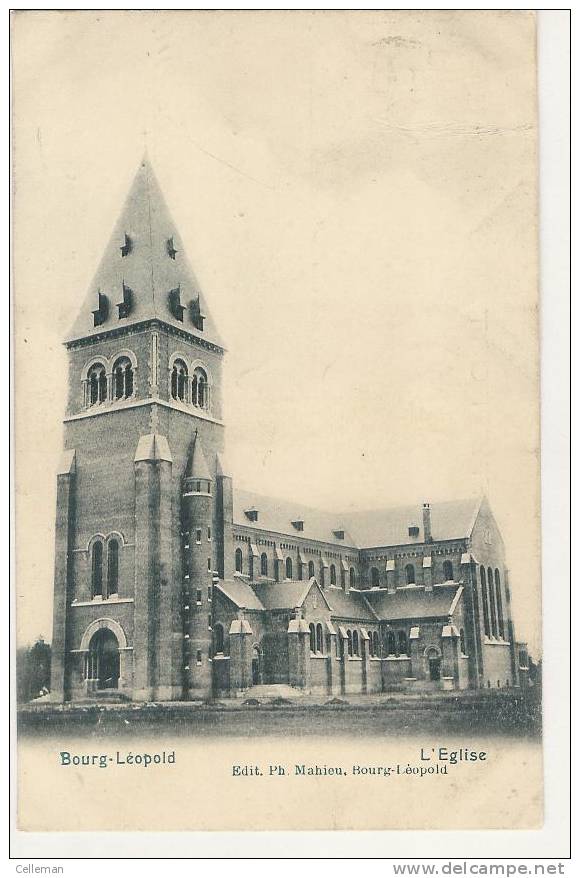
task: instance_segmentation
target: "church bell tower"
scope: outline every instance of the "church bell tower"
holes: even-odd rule
[[[69,363],[69,395],[64,421],[64,452],[57,476],[53,643],[52,648],[52,698],[58,700],[116,696],[136,700],[174,700],[211,695],[211,605],[213,572],[224,570],[224,525],[220,500],[225,478],[218,460],[224,444],[221,398],[223,344],[148,161],[142,161],[92,283],[65,344]]]

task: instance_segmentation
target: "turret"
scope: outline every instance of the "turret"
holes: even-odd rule
[[[182,534],[183,580],[184,698],[209,697],[211,693],[211,680],[212,612],[213,548],[212,520],[213,514],[212,480],[199,437],[196,432],[182,485]]]

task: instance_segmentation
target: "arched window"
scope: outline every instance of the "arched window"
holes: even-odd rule
[[[443,569],[444,581],[453,581],[454,575],[452,562],[450,560],[446,560],[443,565]]]
[[[292,560],[289,556],[288,558],[287,556],[285,564],[286,574],[286,579],[292,579],[293,575],[293,567]]]
[[[88,405],[92,406],[101,403],[106,402],[107,398],[107,378],[104,365],[100,363],[96,363],[90,367],[87,375],[88,387]]]
[[[414,565],[410,563],[406,565],[405,570],[406,583],[409,585],[411,584],[415,584],[415,569]]]
[[[204,409],[208,407],[209,398],[208,389],[208,381],[206,372],[200,367],[196,367],[192,377],[192,404]]]
[[[351,567],[349,573],[349,579],[350,587],[353,588],[356,586],[356,576],[354,568]]]
[[[495,578],[496,600],[498,624],[499,633],[502,640],[505,639],[505,627],[503,615],[503,605],[501,593],[501,584],[499,571],[496,567],[495,572]]]
[[[92,596],[102,596],[103,592],[103,545],[101,541],[98,541],[94,543],[92,550],[92,577],[91,584]]]
[[[309,578],[313,578],[315,575],[315,566],[313,561],[311,559],[308,564],[308,574]]]
[[[387,654],[393,656],[391,655],[396,655],[396,640],[394,631],[389,631],[387,635]]]
[[[260,572],[262,576],[268,576],[268,559],[266,553],[262,553],[260,560]]]
[[[111,539],[108,544],[107,559],[107,591],[108,595],[117,594],[118,590],[119,558],[119,542],[115,539]]]
[[[217,623],[213,625],[214,650],[214,654],[224,654],[224,629],[222,623]]]
[[[376,567],[372,567],[370,571],[371,585],[373,587],[379,587],[379,572]]]
[[[314,623],[310,623],[309,627],[310,639],[310,652],[315,654],[316,650],[316,634],[315,627]]]
[[[241,573],[243,572],[243,558],[242,551],[239,547],[235,552],[235,568],[236,572]]]
[[[462,627],[460,630],[460,647],[461,653],[462,655],[466,655],[465,633],[464,629]]]
[[[487,575],[488,581],[491,627],[492,633],[494,637],[498,637],[497,614],[493,574],[492,569],[488,567]]]
[[[348,655],[351,656],[353,655],[353,642],[352,631],[349,629],[347,629],[347,647]]]
[[[174,361],[171,377],[171,397],[176,400],[184,401],[186,397],[186,385],[188,372],[186,364],[180,359]]]
[[[316,651],[321,654],[324,652],[323,635],[323,629],[322,624],[318,623],[316,627]]]
[[[134,384],[134,374],[132,364],[128,357],[122,356],[115,363],[113,367],[113,396],[115,400],[130,398],[133,394]]]
[[[398,631],[398,641],[399,655],[407,655],[407,636],[405,631]]]
[[[372,635],[372,654],[375,658],[379,656],[379,637],[378,632],[374,631]]]
[[[330,584],[332,585],[336,585],[336,568],[334,564],[330,564]]]
[[[480,570],[481,589],[483,610],[484,624],[484,631],[486,636],[490,637],[490,630],[489,609],[488,602],[487,585],[485,568],[481,565]]]
[[[358,632],[355,630],[352,635],[352,649],[355,656],[359,656],[359,639]]]

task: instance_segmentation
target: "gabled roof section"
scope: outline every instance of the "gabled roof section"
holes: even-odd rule
[[[380,619],[389,621],[448,617],[452,615],[457,605],[456,596],[458,600],[462,591],[462,585],[455,584],[435,586],[431,592],[425,592],[424,587],[401,588],[392,594],[383,589],[375,590],[369,590],[367,595],[368,601]]]
[[[220,590],[236,607],[250,610],[263,611],[265,608],[249,584],[243,580],[235,579],[233,580],[219,581],[214,587]]]
[[[302,606],[312,588],[316,588],[329,607],[325,592],[319,586],[315,578],[305,581],[288,581],[277,583],[254,583],[253,588],[261,603],[267,610],[292,609]]]
[[[144,158],[141,162],[125,203],[77,318],[66,340],[70,341],[95,335],[155,318],[220,347],[222,343],[202,292],[185,254],[183,245],[148,160]]]
[[[360,548],[369,548],[396,545],[424,543],[423,516],[423,509],[421,504],[347,513],[344,518],[354,539]],[[439,502],[430,504],[431,523],[431,533],[434,542],[470,537],[483,499],[480,498]],[[414,525],[419,527],[418,537],[409,536],[409,527]]]
[[[330,587],[323,592],[331,608],[332,619],[339,619],[376,622],[378,618],[376,614],[361,592],[350,591],[348,593],[337,587]]]
[[[356,545],[343,522],[343,515],[319,510],[295,502],[269,497],[251,492],[234,488],[234,504],[233,517],[234,525],[250,526],[255,529],[266,530],[290,536],[294,539],[314,540],[342,547],[355,547]],[[256,524],[250,524],[245,512],[248,508],[258,510],[258,518]],[[292,524],[297,521],[303,521],[303,529],[298,532]],[[345,530],[344,539],[339,539],[333,531]]]

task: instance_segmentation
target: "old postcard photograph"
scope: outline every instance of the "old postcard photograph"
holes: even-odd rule
[[[528,11],[52,11],[18,11],[12,14],[14,311],[18,829],[27,833],[275,830],[536,830],[543,824],[538,193],[536,14]]]

